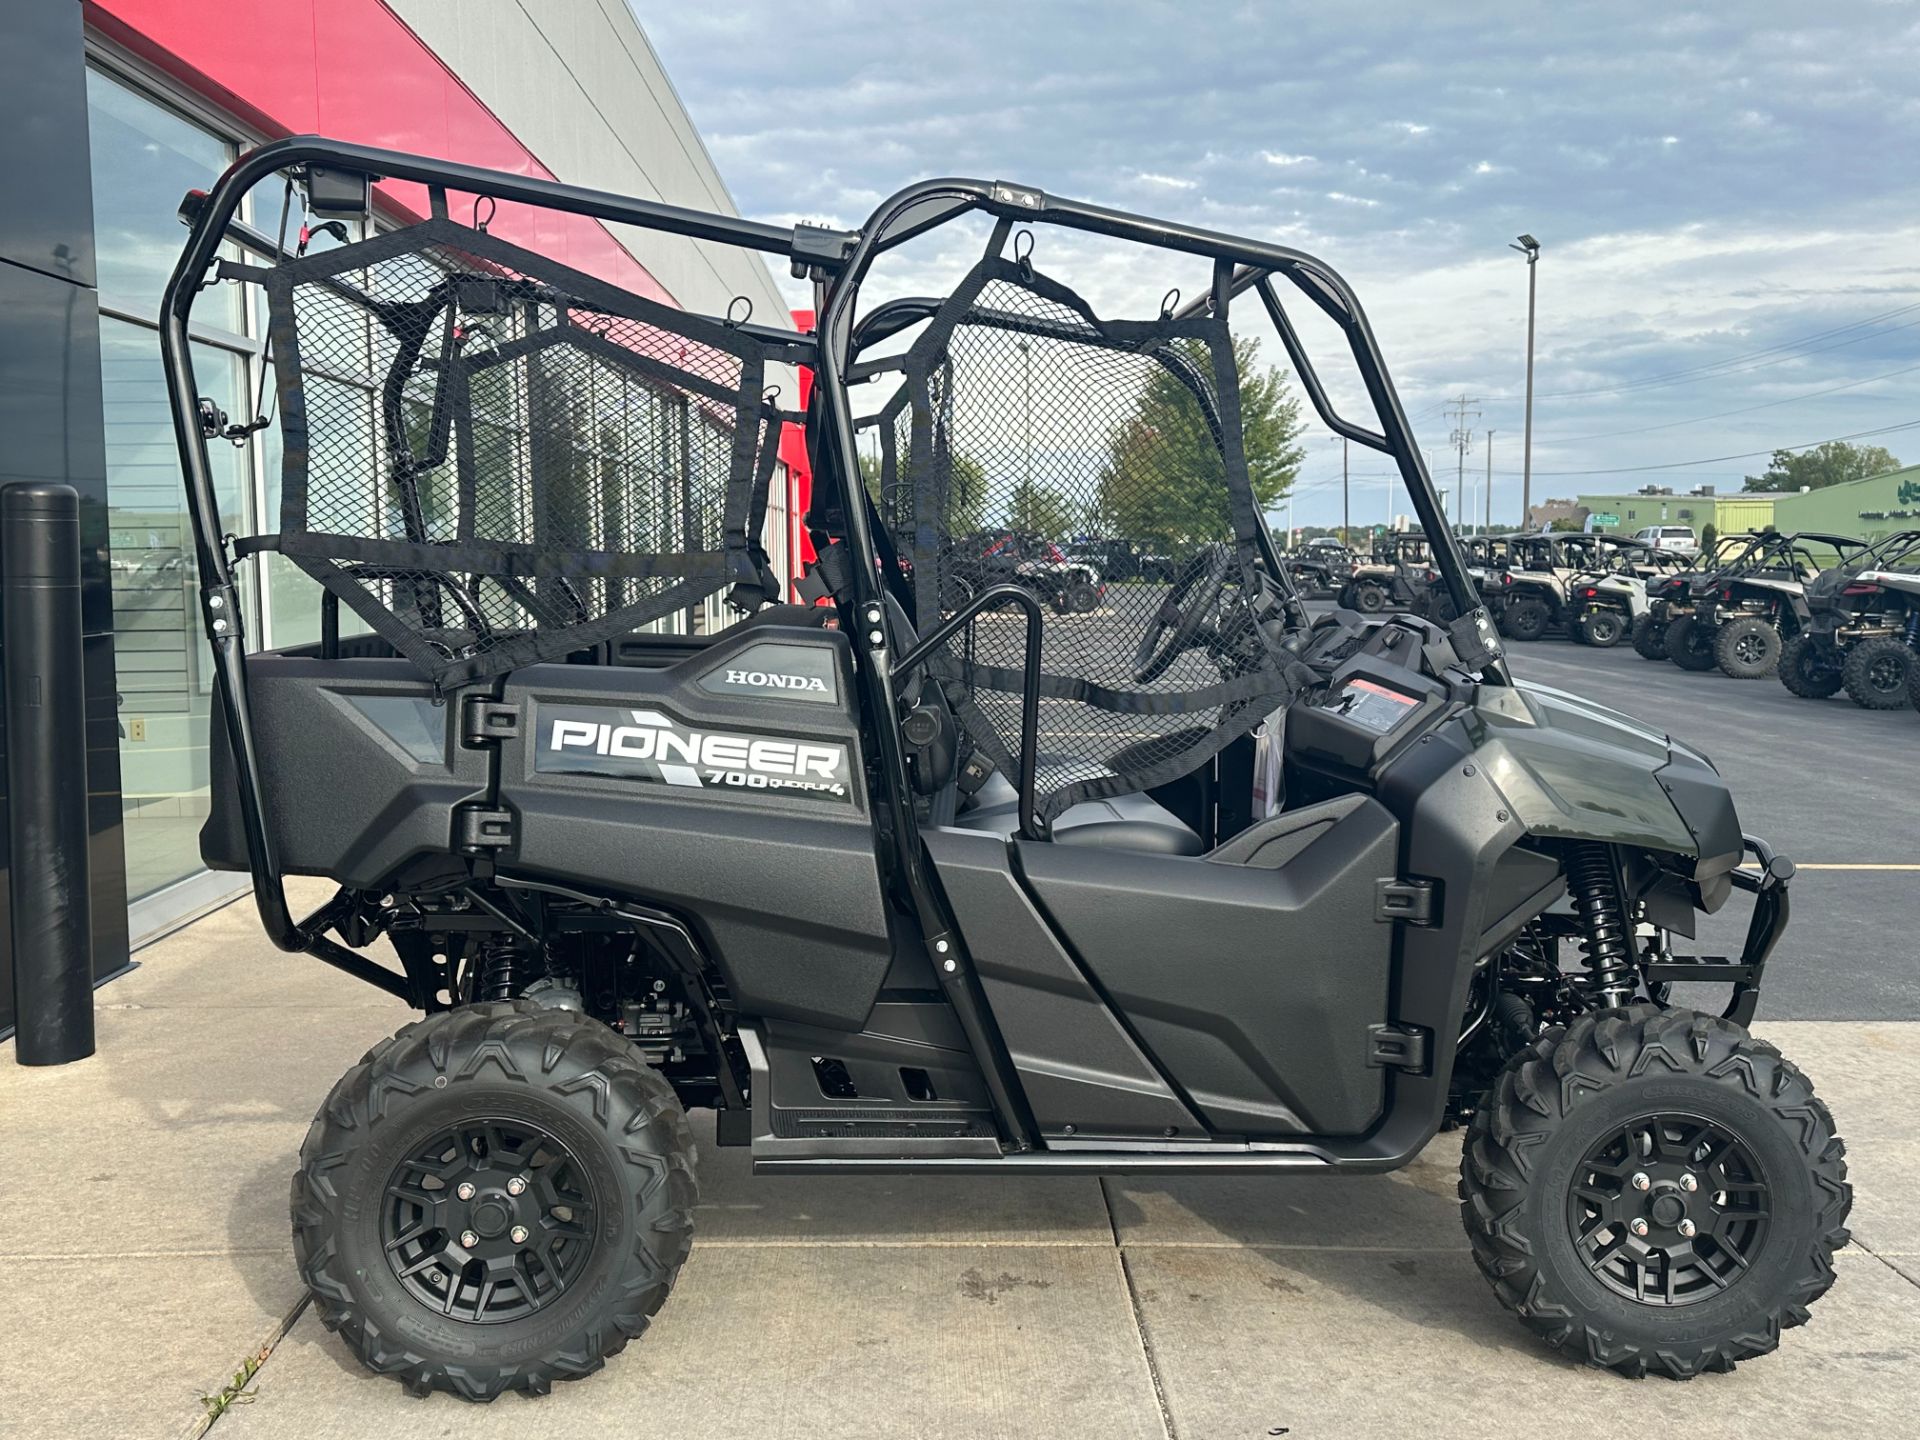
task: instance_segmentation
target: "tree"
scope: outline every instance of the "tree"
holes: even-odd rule
[[[1024,483],[1016,489],[1013,502],[1008,513],[1007,523],[1010,528],[1051,539],[1065,538],[1074,527],[1075,515],[1073,506],[1060,491],[1044,485]],[[948,533],[962,533],[955,528]]]
[[[1107,458],[1099,478],[1098,523],[1118,534],[1180,550],[1233,536],[1223,458],[1200,405],[1178,375],[1163,366],[1150,378],[1134,410],[1109,436]],[[1257,365],[1257,340],[1242,336],[1234,341],[1244,448],[1256,515],[1265,513],[1290,492],[1302,461],[1300,404],[1282,371]],[[1173,347],[1180,360],[1208,384],[1212,376],[1211,354],[1203,341],[1187,338]]]
[[[1830,441],[1811,448],[1797,451],[1775,450],[1767,472],[1746,478],[1745,489],[1749,491],[1797,491],[1802,488],[1819,489],[1901,468],[1900,462],[1891,452],[1880,446],[1857,446],[1841,441]]]
[[[1709,520],[1704,526],[1701,532],[1699,543],[1702,553],[1711,554],[1719,537],[1717,526]]]
[[[983,467],[970,456],[958,455],[951,459],[943,533],[953,537],[982,529],[987,493],[987,483]],[[881,492],[881,460],[876,454],[861,452],[858,461],[863,482],[888,524],[910,529],[913,523],[910,456],[902,448],[897,500],[907,508],[900,515],[890,514]]]

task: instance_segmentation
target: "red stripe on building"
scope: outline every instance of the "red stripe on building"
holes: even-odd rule
[[[86,23],[209,102],[267,136],[308,133],[540,178],[556,178],[381,0],[225,0],[211,8],[202,0],[82,0]],[[502,202],[488,227],[491,233],[667,305],[678,303],[599,221]],[[423,186],[385,181],[377,189],[383,204],[405,218],[421,218],[429,210]],[[471,209],[450,195],[454,218],[469,219]]]

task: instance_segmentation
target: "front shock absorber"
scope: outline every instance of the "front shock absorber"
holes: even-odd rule
[[[1574,842],[1565,862],[1573,906],[1581,926],[1583,961],[1593,978],[1593,989],[1611,1006],[1627,1006],[1635,997],[1637,973],[1631,946],[1631,931],[1607,846],[1596,842]]]

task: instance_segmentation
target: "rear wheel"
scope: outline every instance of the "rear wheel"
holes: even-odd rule
[[[1778,630],[1767,620],[1758,616],[1738,616],[1720,626],[1714,639],[1713,656],[1722,672],[1734,679],[1758,679],[1773,673],[1781,658],[1782,642]]]
[[[1064,597],[1065,609],[1068,613],[1079,614],[1087,614],[1097,609],[1100,601],[1099,591],[1092,583],[1082,580],[1071,583],[1066,589]]]
[[[1390,599],[1384,588],[1370,582],[1360,584],[1354,587],[1352,608],[1367,614],[1377,614],[1387,609]]]
[[[1666,659],[1666,625],[1648,613],[1635,618],[1631,637],[1634,650],[1643,658],[1656,661]]]
[[[1551,619],[1551,615],[1546,603],[1536,598],[1527,597],[1513,600],[1507,608],[1503,620],[1504,633],[1510,638],[1527,641],[1537,640],[1543,635]]]
[[[1847,1243],[1851,1189],[1832,1117],[1803,1074],[1772,1047],[1722,1019],[1642,1004],[1583,1017],[1566,1030],[1553,1030],[1511,1060],[1472,1122],[1464,1152],[1460,1190],[1463,1218],[1477,1264],[1501,1301],[1552,1347],[1633,1377],[1653,1371],[1679,1380],[1775,1349],[1782,1329],[1803,1323],[1835,1277],[1831,1255]]]
[[[1710,632],[1703,632],[1693,616],[1684,615],[1674,619],[1668,627],[1665,638],[1666,656],[1682,669],[1694,672],[1704,672],[1714,669],[1717,663]]]
[[[1792,694],[1811,699],[1825,699],[1835,694],[1842,688],[1843,678],[1840,658],[1833,646],[1804,631],[1786,642],[1782,650],[1778,673],[1782,683]]]
[[[323,1320],[371,1370],[396,1376],[416,1395],[440,1388],[479,1401],[513,1388],[544,1394],[554,1380],[588,1375],[643,1332],[666,1298],[691,1247],[695,1145],[674,1091],[623,1038],[583,1014],[514,1001],[465,1006],[410,1025],[375,1048],[335,1086],[306,1136],[292,1188],[294,1253]]]
[[[1897,709],[1907,707],[1910,672],[1914,669],[1912,653],[1900,639],[1883,636],[1866,640],[1852,646],[1846,653],[1842,671],[1844,687],[1855,703],[1866,709]]]
[[[1586,643],[1601,648],[1615,647],[1623,637],[1625,630],[1623,618],[1618,612],[1610,609],[1594,609],[1586,612],[1582,619],[1580,629],[1582,637]]]

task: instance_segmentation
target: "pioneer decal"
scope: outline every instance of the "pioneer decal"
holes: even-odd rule
[[[839,692],[835,650],[828,644],[811,645],[763,641],[743,648],[701,676],[698,682],[703,690],[717,695],[798,700],[818,704],[839,704]]]
[[[685,788],[756,790],[852,803],[850,752],[845,744],[685,725],[660,711],[599,706],[541,705],[539,715],[535,768],[543,772],[615,776]]]

